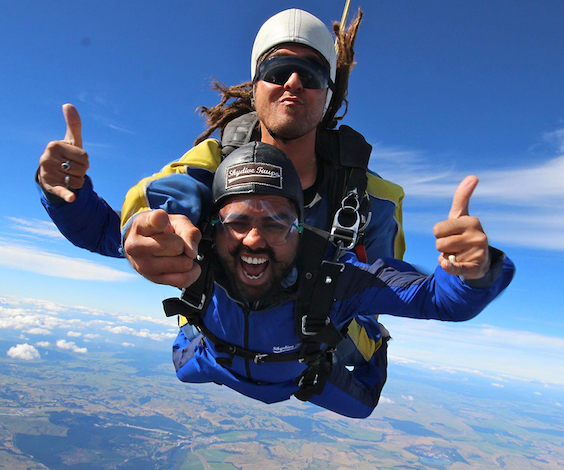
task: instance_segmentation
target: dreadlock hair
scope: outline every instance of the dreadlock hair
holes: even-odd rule
[[[354,45],[356,37],[363,16],[361,8],[359,8],[356,15],[351,22],[348,28],[342,28],[339,22],[333,22],[333,30],[336,36],[337,52],[337,60],[335,86],[330,104],[320,125],[320,129],[331,129],[335,128],[338,122],[343,119],[348,110],[348,102],[346,98],[348,94],[348,86],[350,73],[356,63],[354,60]],[[335,116],[344,103],[346,108],[341,116]]]
[[[348,103],[347,99],[349,76],[355,64],[354,59],[354,43],[362,18],[362,10],[359,8],[355,17],[347,28],[341,28],[339,22],[333,22],[333,30],[336,37],[337,51],[337,60],[335,86],[330,104],[319,126],[319,130],[335,128],[338,122],[344,118],[348,109]],[[217,129],[221,133],[227,124],[234,119],[249,112],[254,111],[253,92],[253,83],[249,81],[230,87],[217,80],[212,80],[211,88],[221,93],[221,101],[215,106],[210,108],[203,106],[198,107],[197,111],[205,118],[207,129],[194,140],[194,147],[211,136]],[[344,103],[345,109],[341,116],[335,116]]]
[[[212,81],[211,88],[220,92],[222,97],[219,103],[215,106],[211,108],[203,106],[198,107],[197,111],[205,117],[206,124],[208,127],[203,133],[198,136],[194,142],[194,147],[211,136],[217,130],[223,131],[224,127],[231,121],[236,118],[249,112],[254,110],[252,99],[252,82],[245,82],[237,85],[229,87],[217,80]],[[234,102],[226,103],[233,98]]]

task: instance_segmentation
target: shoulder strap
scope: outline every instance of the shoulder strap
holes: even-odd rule
[[[331,372],[332,355],[336,346],[344,337],[343,333],[336,328],[330,321],[329,314],[333,301],[338,278],[345,266],[340,263],[327,260],[333,247],[326,232],[305,225],[301,243],[301,252],[298,258],[300,278],[300,294],[296,304],[296,327],[298,336],[302,341],[302,361],[308,366],[296,380],[299,390],[294,394],[298,399],[305,401],[309,400],[313,394],[321,393]]]
[[[229,122],[224,128],[221,134],[222,152],[224,157],[237,148],[249,142],[256,127],[258,120],[257,114],[253,111],[238,117]]]
[[[370,203],[366,193],[368,163],[372,148],[366,141],[363,136],[351,128],[343,125],[336,131],[325,131],[319,134],[319,143],[331,158],[335,170],[332,175],[330,194],[325,196],[331,198],[328,210],[328,220],[333,223],[324,236],[324,232],[306,227],[302,240],[302,252],[299,258],[300,266],[300,298],[296,305],[296,325],[298,334],[303,340],[303,350],[305,361],[308,367],[296,381],[300,389],[294,394],[298,399],[306,401],[314,394],[321,393],[330,374],[333,350],[344,337],[344,332],[338,330],[330,321],[329,314],[333,301],[338,278],[345,266],[337,261],[343,251],[355,248],[362,238],[362,234],[370,219]],[[322,350],[323,344],[327,346],[323,355],[317,355],[315,359],[308,362],[307,358]],[[335,252],[330,254],[331,249]]]
[[[319,133],[317,142],[323,152],[328,155],[333,163],[333,170],[331,176],[329,194],[325,197],[330,197],[327,220],[332,224],[327,228],[331,235],[333,243],[340,245],[340,249],[350,250],[361,244],[362,234],[370,220],[370,200],[366,192],[368,180],[366,174],[372,146],[368,144],[362,135],[348,126],[344,125],[337,130],[326,130]]]

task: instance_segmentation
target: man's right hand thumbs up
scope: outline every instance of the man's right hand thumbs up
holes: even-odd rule
[[[49,142],[39,160],[38,181],[44,190],[57,196],[69,203],[74,201],[76,196],[71,189],[80,189],[84,183],[84,177],[89,167],[88,155],[82,148],[81,121],[80,116],[74,106],[66,103],[63,107],[63,112],[67,127],[64,140],[54,141]]]

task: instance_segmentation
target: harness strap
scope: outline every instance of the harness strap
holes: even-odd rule
[[[294,361],[298,360],[304,362],[316,361],[322,353],[321,351],[315,351],[311,353],[306,358],[302,348],[298,351],[286,353],[260,353],[228,342],[219,338],[210,330],[206,326],[202,320],[201,311],[194,308],[194,306],[182,298],[170,298],[163,301],[163,305],[167,316],[180,315],[185,316],[189,323],[197,328],[208,340],[212,342],[217,353],[229,355],[226,357],[217,357],[216,361],[222,365],[230,366],[235,355],[246,359],[251,360],[257,364],[268,363],[276,363]]]
[[[199,244],[199,253],[195,262],[199,264],[201,269],[201,273],[197,280],[190,286],[183,289],[180,298],[170,298],[162,301],[166,317],[177,315],[183,316],[190,324],[195,325],[209,304],[214,287],[213,276],[213,268],[211,260],[211,256],[213,243],[211,231],[211,226],[205,221],[201,228],[202,238]]]
[[[317,394],[321,394],[331,373],[332,363],[332,353],[330,357],[326,357],[322,360],[317,365],[308,367],[298,378],[296,382],[300,389],[293,395],[298,399],[302,401],[309,401],[312,395]]]
[[[311,230],[307,225],[302,235],[302,242],[301,253],[299,257],[300,269],[300,294],[299,299],[296,303],[296,316],[298,336],[302,339],[302,348],[303,360],[308,366],[296,380],[299,389],[294,395],[302,401],[307,401],[314,394],[321,393],[329,376],[335,348],[344,337],[330,320],[329,314],[333,301],[338,278],[344,267],[342,263],[325,260],[333,246],[329,241],[329,233],[317,229]]]

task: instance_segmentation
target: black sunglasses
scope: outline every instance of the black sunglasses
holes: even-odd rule
[[[263,80],[278,85],[284,85],[294,72],[298,73],[301,82],[305,89],[324,89],[328,88],[333,89],[333,83],[330,78],[330,68],[314,60],[301,57],[291,56],[276,56],[265,60],[260,63],[257,70],[254,81]]]

